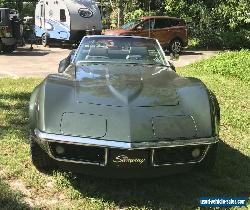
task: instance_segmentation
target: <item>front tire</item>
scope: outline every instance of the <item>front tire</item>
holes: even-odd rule
[[[30,141],[30,145],[31,155],[32,162],[37,169],[38,171],[43,172],[47,172],[56,168],[56,165],[54,160],[40,147],[36,141],[31,137]]]
[[[49,38],[47,34],[43,34],[42,37],[42,44],[44,47],[49,46]]]
[[[182,43],[179,39],[175,39],[172,41],[171,42],[169,46],[169,49],[170,53],[176,54],[180,54],[180,53],[182,49]]]

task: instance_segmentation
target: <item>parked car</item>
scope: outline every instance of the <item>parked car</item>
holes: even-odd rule
[[[18,41],[21,40],[22,35],[20,21],[18,18],[19,16],[17,11],[16,10],[12,10],[8,8],[0,8],[0,53],[1,51],[4,53],[10,53],[14,51],[16,49]]]
[[[205,169],[211,169],[215,163],[216,151],[219,138],[219,122],[220,116],[219,105],[214,94],[199,79],[179,76],[172,65],[166,59],[162,49],[157,39],[123,36],[106,36],[96,35],[84,37],[76,52],[72,52],[68,57],[60,62],[59,69],[60,74],[51,74],[35,88],[31,96],[29,110],[31,134],[31,155],[33,163],[37,168],[42,171],[58,167],[77,172],[99,176],[131,177],[162,176],[167,174],[187,171],[194,168]]]
[[[178,54],[180,53],[182,48],[187,46],[188,42],[187,33],[187,27],[185,21],[178,18],[173,17],[161,16],[152,16],[148,17],[143,17],[139,19],[135,19],[120,27],[120,29],[112,30],[107,30],[104,35],[131,35],[147,37],[158,39],[164,50],[168,50],[171,52]]]

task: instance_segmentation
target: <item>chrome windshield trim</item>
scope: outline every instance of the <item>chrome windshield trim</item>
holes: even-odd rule
[[[152,142],[145,142],[133,143],[118,141],[107,140],[90,138],[79,137],[73,136],[69,136],[56,134],[52,134],[40,131],[41,130],[35,129],[35,135],[43,141],[50,142],[64,143],[69,144],[74,144],[90,146],[106,147],[110,148],[131,149],[141,149],[150,148],[171,147],[184,146],[188,145],[213,144],[219,141],[219,140],[218,136],[208,138],[204,138],[185,140],[164,141]]]

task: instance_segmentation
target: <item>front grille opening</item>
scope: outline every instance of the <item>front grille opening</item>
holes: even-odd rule
[[[105,160],[105,150],[106,149],[97,147],[89,146],[85,146],[68,144],[58,143],[49,143],[52,155],[56,158],[61,159],[75,161],[83,162],[87,163],[104,164]]]
[[[155,149],[154,156],[154,163],[155,165],[174,164],[181,163],[196,162],[200,161],[203,157],[208,146],[206,145],[201,145],[195,146],[197,145],[193,145],[191,146],[175,147],[171,147]]]

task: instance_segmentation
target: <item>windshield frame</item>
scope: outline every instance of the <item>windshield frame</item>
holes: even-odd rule
[[[162,48],[158,40],[153,38],[142,37],[134,36],[119,36],[119,38],[128,38],[139,39],[152,40],[157,44],[159,52],[158,53],[162,62],[160,63],[138,63],[128,62],[124,62],[124,64],[130,64],[147,65],[165,66],[170,67],[169,61],[166,58],[165,53]],[[92,62],[101,63],[110,63],[117,62],[114,60],[113,62],[112,60],[108,61],[94,61],[96,60],[91,61],[77,60],[80,50],[81,49],[85,39],[90,38],[96,37],[105,38],[111,38],[115,36],[94,35],[90,36],[84,36],[76,51],[72,60],[72,64],[73,62],[76,66],[78,62],[84,63],[84,62],[88,63]],[[117,38],[116,36],[115,38]]]

